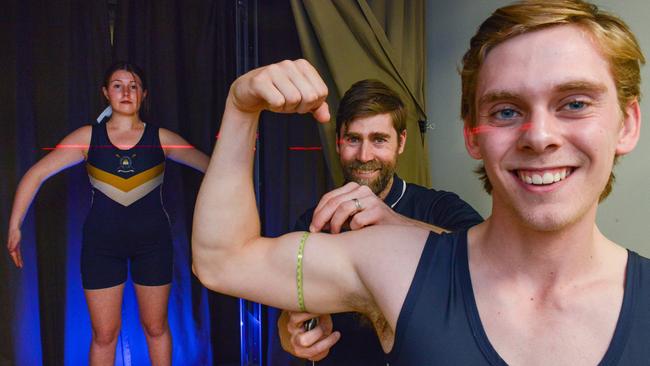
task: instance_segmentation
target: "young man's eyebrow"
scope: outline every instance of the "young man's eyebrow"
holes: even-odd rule
[[[584,80],[577,80],[564,83],[558,85],[553,89],[557,92],[573,92],[571,91],[580,92],[589,92],[597,94],[602,94],[607,91],[607,87],[602,83],[595,82]]]
[[[575,81],[571,81],[559,84],[553,87],[554,92],[588,92],[598,94],[602,94],[606,92],[607,88],[603,83],[599,83],[586,80],[577,80]],[[521,98],[518,94],[506,91],[496,90],[497,91],[490,92],[480,97],[478,101],[478,105],[493,103],[493,102],[509,100],[516,101],[521,100]]]
[[[491,103],[499,101],[510,100],[517,101],[521,99],[519,95],[511,92],[505,91],[501,91],[497,90],[497,91],[490,92],[480,97],[478,101],[479,105]]]

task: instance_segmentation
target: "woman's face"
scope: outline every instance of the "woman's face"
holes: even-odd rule
[[[111,76],[108,81],[108,85],[102,88],[104,94],[110,104],[114,114],[137,115],[142,102],[146,96],[146,90],[143,90],[141,79],[138,75],[132,72],[124,70],[116,70]]]

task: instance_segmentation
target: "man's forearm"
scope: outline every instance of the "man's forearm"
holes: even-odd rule
[[[451,231],[432,224],[405,217],[404,218],[408,225],[420,227],[434,232],[438,234],[447,233]]]
[[[258,236],[260,232],[260,225],[252,181],[253,158],[259,113],[248,113],[238,110],[228,98],[218,140],[197,198],[194,215],[192,245],[194,264],[197,275],[201,278],[201,273],[209,272],[210,268],[216,266],[219,260],[224,260],[227,252]]]

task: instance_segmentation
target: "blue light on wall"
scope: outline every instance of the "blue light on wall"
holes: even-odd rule
[[[261,324],[261,305],[257,303],[251,302],[240,298],[240,350],[241,354],[240,358],[242,366],[246,366],[261,365],[262,353]]]
[[[23,223],[22,244],[21,243],[24,266],[18,273],[16,281],[16,297],[14,302],[16,319],[11,325],[11,331],[14,338],[14,353],[18,365],[35,365],[42,364],[42,351],[40,335],[39,300],[38,291],[33,290],[38,288],[37,262],[33,219],[33,215],[28,215]]]
[[[88,353],[90,346],[92,333],[89,314],[81,282],[80,267],[81,238],[82,226],[89,207],[90,191],[88,185],[88,179],[84,169],[80,166],[68,171],[68,193],[66,202],[68,215],[67,224],[67,243],[65,264],[66,280],[65,308],[64,361],[65,365],[80,365],[88,363]],[[62,193],[61,197],[66,197]]]

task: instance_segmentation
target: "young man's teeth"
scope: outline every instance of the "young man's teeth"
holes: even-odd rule
[[[544,172],[543,179],[543,184],[549,184],[554,182],[554,175],[551,173],[547,173],[549,172],[545,173]]]
[[[565,170],[558,171],[554,173],[548,172],[541,174],[530,174],[520,173],[519,176],[521,180],[528,184],[539,185],[544,185],[553,183],[558,182],[565,179],[568,176],[566,168]]]

